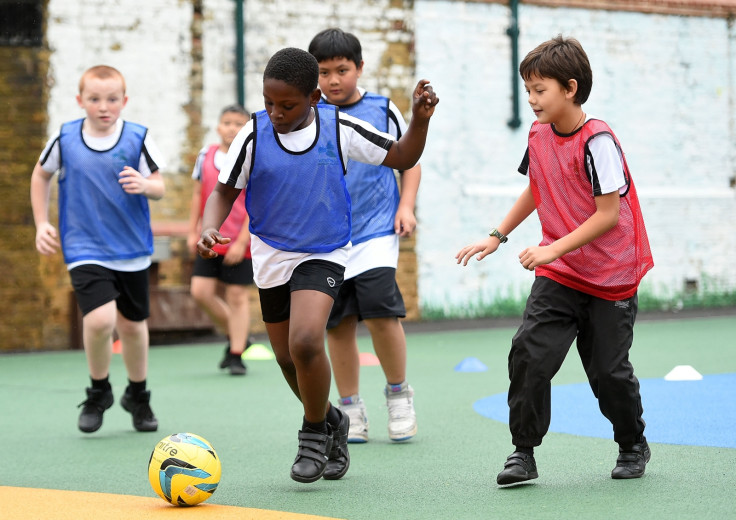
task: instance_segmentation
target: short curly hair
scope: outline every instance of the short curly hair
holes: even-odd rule
[[[264,81],[268,79],[274,79],[282,81],[287,84],[295,87],[307,97],[318,87],[319,66],[317,60],[310,54],[303,50],[295,48],[284,48],[273,55],[269,60],[264,71],[263,77]]]

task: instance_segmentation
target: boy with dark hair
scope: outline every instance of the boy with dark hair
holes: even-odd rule
[[[248,229],[244,198],[245,194],[241,193],[240,199],[234,204],[233,209],[220,230],[223,236],[231,239],[231,243],[214,246],[219,256],[208,260],[196,255],[191,281],[190,293],[200,307],[204,310],[219,329],[227,334],[228,340],[223,358],[219,365],[221,369],[228,369],[231,375],[246,375],[247,369],[242,359],[242,354],[249,345],[250,312],[249,287],[253,282],[253,273],[250,249],[250,233]],[[189,225],[188,247],[196,252],[196,244],[199,238],[201,217],[207,198],[215,185],[227,152],[234,138],[249,119],[249,113],[240,105],[227,105],[221,112],[217,128],[221,143],[204,147],[199,153],[191,176],[196,182],[191,201]],[[224,299],[217,294],[218,281],[224,285]]]
[[[319,106],[318,65],[313,56],[299,49],[286,48],[273,55],[265,68],[263,86],[265,110],[255,114],[233,141],[217,184],[206,204],[198,250],[204,258],[214,257],[213,245],[229,242],[217,231],[243,188],[249,217],[255,282],[258,287],[263,317],[274,353],[288,384],[303,405],[304,413],[297,456],[291,470],[291,477],[298,482],[313,482],[321,478],[339,479],[348,471],[349,455],[347,448],[349,417],[329,403],[330,365],[324,346],[325,327],[333,303],[343,279],[351,231],[350,201],[344,179],[346,161],[351,159],[398,168],[409,168],[417,162],[423,150],[429,122],[438,99],[426,80],[419,81],[413,95],[413,120],[399,142],[368,124],[331,107]]]
[[[413,401],[413,389],[406,381],[406,338],[399,318],[405,317],[406,312],[402,296],[396,281],[400,237],[409,237],[416,227],[414,208],[422,170],[418,164],[401,172],[401,191],[400,195],[393,169],[386,166],[349,161],[346,181],[352,204],[352,243],[344,281],[334,305],[327,326],[329,352],[339,396],[339,407],[350,416],[349,442],[366,442],[368,438],[368,421],[364,402],[359,393],[360,360],[357,342],[357,322],[363,320],[371,335],[372,341],[386,378],[384,393],[387,402],[389,438],[393,441],[407,441],[418,432]],[[406,130],[406,124],[397,107],[386,97],[365,91],[356,84],[363,71],[362,49],[358,37],[336,28],[322,30],[310,42],[309,51],[319,62],[319,84],[325,102],[339,106],[341,111],[366,121],[399,139]]]
[[[159,200],[166,190],[159,169],[163,162],[145,127],[120,119],[120,113],[127,102],[124,77],[115,68],[100,65],[88,69],[81,78],[76,102],[87,113],[85,118],[63,124],[59,133],[50,139],[32,173],[30,194],[36,228],[36,249],[43,255],[55,254],[60,245],[82,315],[83,339],[91,380],[78,422],[79,429],[87,434],[96,431],[102,426],[103,414],[114,402],[109,376],[114,330],[119,335],[129,383],[121,400],[122,408],[131,413],[134,428],[139,431],[155,431],[159,424],[150,407],[150,391],[146,389],[149,340],[147,321],[149,314],[149,269],[153,245],[148,199]],[[48,214],[51,178],[59,170],[59,233],[49,221]]]
[[[654,266],[636,191],[619,142],[606,123],[586,115],[581,105],[586,102],[592,86],[592,71],[586,54],[577,40],[558,36],[531,51],[519,66],[536,120],[530,130],[527,150],[518,172],[529,177],[529,184],[497,228],[492,229],[488,238],[460,250],[455,259],[464,265],[476,254],[479,261],[495,251],[511,232],[536,209],[542,228],[542,242],[522,250],[519,257],[522,266],[536,275],[519,330],[513,338],[509,359],[509,425],[515,449],[496,478],[500,486],[538,478],[533,448],[540,445],[550,423],[551,380],[560,367],[574,339],[593,392],[605,417],[611,422],[620,453],[611,475],[616,480],[642,477],[651,452],[644,435],[645,425],[638,382],[628,356],[633,339],[633,328],[637,310],[637,288],[644,274]]]

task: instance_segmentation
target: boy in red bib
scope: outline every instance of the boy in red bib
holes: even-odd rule
[[[250,248],[250,235],[243,191],[220,229],[222,236],[232,239],[228,244],[217,244],[214,248],[219,256],[207,260],[197,255],[195,259],[190,290],[191,295],[219,329],[227,334],[228,340],[223,358],[219,365],[221,369],[227,369],[231,375],[245,375],[247,370],[241,356],[249,344],[250,313],[249,286],[253,284],[253,269]],[[229,105],[222,110],[217,128],[221,143],[204,147],[199,153],[192,175],[196,183],[192,196],[189,224],[188,248],[196,253],[196,244],[199,239],[201,219],[207,199],[217,183],[220,170],[232,141],[240,130],[249,120],[249,114],[241,105]],[[217,294],[218,281],[224,285],[224,299]]]
[[[615,480],[642,477],[651,452],[645,438],[639,384],[628,357],[637,309],[637,288],[644,274],[654,266],[636,192],[619,142],[607,124],[584,113],[582,107],[592,88],[592,73],[586,53],[575,39],[559,36],[530,51],[519,67],[536,119],[529,133],[528,148],[518,171],[529,177],[529,184],[500,224],[483,240],[460,250],[455,259],[464,265],[476,254],[479,261],[496,250],[512,231],[536,209],[543,230],[540,245],[526,248],[518,255],[522,266],[536,274],[520,328],[513,339],[509,360],[509,424],[515,449],[496,479],[499,485],[514,484],[539,477],[532,451],[540,445],[550,423],[551,380],[560,367],[574,339],[592,389],[603,414],[613,424],[614,440],[619,444],[619,457],[611,475]]]

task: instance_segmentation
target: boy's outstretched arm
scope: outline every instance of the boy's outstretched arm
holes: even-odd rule
[[[44,255],[50,255],[54,253],[59,249],[60,245],[57,232],[54,226],[49,222],[48,215],[51,179],[52,175],[44,171],[40,163],[37,163],[34,168],[31,179],[30,186],[30,195],[33,215],[36,228],[35,244],[38,252]]]
[[[406,170],[414,166],[421,156],[425,145],[429,121],[439,100],[433,89],[429,84],[429,80],[420,80],[413,93],[412,118],[404,135],[391,146],[382,164],[398,170]]]
[[[204,210],[202,221],[202,231],[197,245],[197,249],[201,257],[206,258],[213,258],[219,255],[211,248],[216,244],[225,244],[230,242],[230,238],[223,237],[219,232],[219,229],[229,214],[234,202],[242,191],[218,182],[208,198]]]
[[[532,193],[531,188],[527,186],[497,228],[501,234],[506,235],[510,233],[533,212],[536,208]],[[496,251],[500,244],[500,240],[496,237],[492,236],[488,237],[473,244],[463,247],[455,256],[458,264],[462,263],[465,267],[473,255],[478,253],[477,260],[481,260],[490,254]]]

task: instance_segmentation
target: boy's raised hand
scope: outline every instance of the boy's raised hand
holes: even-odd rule
[[[222,236],[219,231],[213,228],[210,228],[202,231],[200,239],[197,243],[197,250],[200,256],[206,259],[218,257],[218,253],[213,250],[212,247],[217,244],[227,244],[232,240]]]
[[[423,79],[418,82],[418,83],[413,93],[413,101],[412,112],[414,117],[429,119],[433,114],[434,108],[439,101],[439,98],[434,91],[429,80]]]

